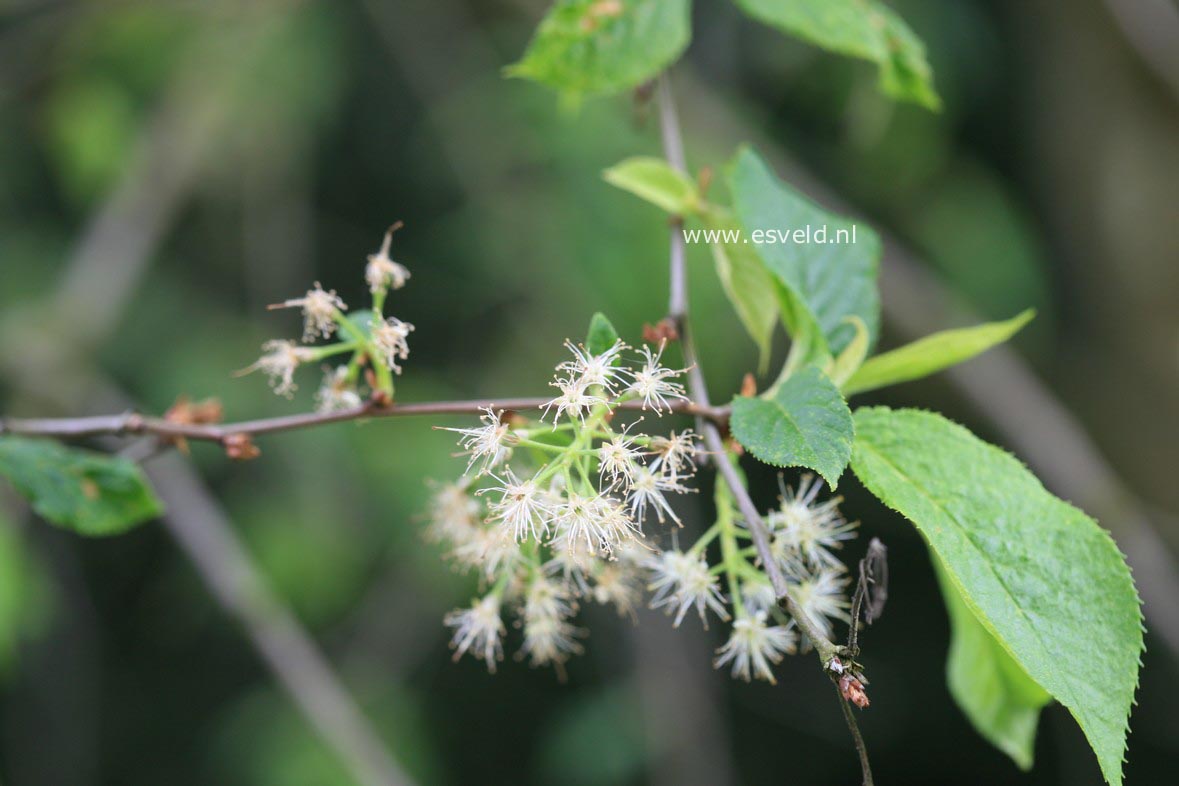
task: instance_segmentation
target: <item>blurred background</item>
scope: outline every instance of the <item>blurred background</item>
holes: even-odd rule
[[[653,106],[624,98],[562,108],[554,94],[498,73],[519,56],[547,5],[539,0],[165,2],[0,1],[0,412],[33,416],[164,410],[180,395],[220,398],[230,421],[310,410],[318,376],[305,370],[295,401],[273,396],[260,376],[232,379],[268,338],[298,335],[297,316],[264,309],[321,281],[358,307],[366,300],[362,264],[392,220],[405,220],[393,253],[414,275],[388,309],[416,326],[399,400],[542,395],[564,338],[582,336],[591,313],[602,309],[631,341],[666,309],[666,223],[659,212],[605,185],[599,171],[628,155],[660,153]],[[877,90],[872,66],[822,53],[747,21],[725,0],[696,1],[693,46],[673,75],[693,168],[722,165],[738,143],[752,140],[785,176],[833,208],[859,215],[892,237],[884,270],[886,348],[942,327],[1038,309],[1011,351],[978,360],[960,372],[887,390],[870,400],[939,409],[1027,459],[1052,489],[1098,516],[1129,554],[1147,604],[1147,648],[1128,750],[1128,783],[1169,781],[1179,750],[1174,548],[1179,544],[1179,21],[1164,0],[899,0],[893,4],[926,42],[945,109],[940,115],[889,102]],[[494,677],[473,660],[451,664],[441,615],[475,592],[420,536],[428,481],[458,476],[452,441],[423,420],[393,419],[263,438],[261,460],[235,465],[210,446],[192,447],[200,475],[267,583],[318,643],[397,760],[419,784],[855,784],[859,770],[832,693],[808,657],[787,660],[777,686],[739,684],[709,665],[723,632],[647,614],[637,627],[595,607],[581,617],[593,632],[565,682],[509,658]],[[354,783],[253,649],[238,620],[213,597],[171,527],[155,523],[115,539],[84,540],[36,521],[0,488],[0,782],[10,786]],[[890,609],[863,639],[874,704],[859,719],[881,784],[1100,783],[1096,762],[1067,712],[1055,705],[1043,713],[1033,772],[1025,774],[973,732],[944,687],[948,623],[923,546],[911,527],[881,509],[849,476],[844,511],[890,547]],[[706,248],[689,259],[704,368],[717,399],[728,399],[757,358],[716,284]],[[711,505],[706,493],[681,506],[687,528],[703,526]],[[754,470],[756,498],[773,504],[775,475]]]

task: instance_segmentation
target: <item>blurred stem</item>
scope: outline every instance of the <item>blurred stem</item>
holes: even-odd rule
[[[792,595],[791,588],[771,552],[768,531],[738,472],[729,459],[729,452],[715,423],[698,418],[698,427],[703,435],[712,462],[728,486],[749,530],[761,564],[769,578],[780,605],[784,606],[816,649],[825,673],[833,678],[832,663],[841,650],[823,634]],[[690,329],[687,293],[686,250],[680,220],[674,220],[670,229],[669,318],[678,326],[684,361],[688,367],[688,387],[691,398],[698,406],[711,407],[705,379],[696,355]],[[668,77],[665,72],[659,79],[657,97],[663,145],[668,163],[679,172],[686,174],[686,164],[678,116]],[[844,707],[844,715],[859,751],[865,784],[872,784],[872,778],[864,745],[854,716],[849,712],[841,694],[840,702]]]

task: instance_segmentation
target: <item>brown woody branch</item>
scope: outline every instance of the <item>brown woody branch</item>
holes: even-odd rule
[[[221,424],[186,423],[130,412],[120,414],[69,418],[0,418],[0,434],[77,438],[105,435],[146,435],[168,440],[180,439],[213,442],[226,446],[237,440],[265,434],[295,430],[348,421],[401,416],[452,414],[478,414],[484,407],[499,410],[529,410],[543,406],[548,399],[536,398],[442,401],[385,405],[371,400],[358,406],[332,412],[317,412]],[[671,408],[674,412],[697,416],[716,423],[727,422],[729,408],[676,401]],[[641,401],[620,403],[619,408],[625,410],[641,410]]]

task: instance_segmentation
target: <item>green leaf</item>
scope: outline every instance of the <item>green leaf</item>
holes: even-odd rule
[[[940,107],[940,100],[933,85],[932,71],[927,61],[923,43],[894,11],[882,3],[871,0],[736,0],[737,4],[755,19],[830,51],[875,62],[879,68],[881,89],[893,98],[913,102],[935,110]]]
[[[585,344],[587,351],[594,355],[598,355],[610,349],[619,339],[617,332],[610,321],[600,312],[596,312],[591,319]]]
[[[1069,709],[1087,737],[1108,783],[1119,785],[1128,718],[1135,691],[1142,641],[1140,604],[1127,564],[1111,538],[1086,514],[1050,494],[1018,460],[936,413],[868,407],[855,413],[856,439],[851,468],[872,493],[915,524],[945,568],[947,578],[976,618],[1030,678]]]
[[[508,76],[527,78],[547,85],[575,100],[583,96],[610,95],[634,88],[653,78],[679,58],[690,40],[690,9],[688,0],[558,0],[541,23],[522,60],[506,69]]]
[[[1008,339],[1034,317],[1034,311],[1029,309],[1009,320],[936,333],[899,348],[870,358],[842,387],[846,396],[921,378],[969,359]]]
[[[29,500],[34,510],[48,521],[83,535],[100,536],[121,533],[161,514],[163,509],[137,465],[129,461],[85,450],[67,448],[53,441],[10,437],[0,438],[0,474],[8,478],[16,489]]]
[[[1033,764],[1035,735],[1041,709],[1052,697],[1035,683],[986,628],[979,622],[945,572],[936,555],[931,555],[946,604],[951,626],[951,641],[947,664],[947,683],[953,697],[979,733],[996,747],[1011,757],[1022,770],[1029,770]]]
[[[739,237],[740,229],[732,215],[713,209],[705,220],[709,229],[719,232],[720,241],[711,243],[716,273],[724,291],[740,320],[759,350],[759,372],[764,373],[768,367],[773,331],[779,315],[779,286],[757,254],[749,245],[722,239]]]
[[[748,148],[742,148],[728,168],[728,183],[733,196],[736,215],[745,230],[743,241],[755,249],[765,264],[793,296],[783,318],[793,337],[810,323],[818,327],[830,353],[839,353],[856,335],[847,318],[858,317],[868,329],[870,349],[878,332],[880,305],[876,282],[881,246],[878,236],[869,228],[824,210],[776,178],[759,156]],[[809,232],[810,242],[794,242],[796,231],[804,239]]]
[[[837,386],[842,387],[846,382],[860,367],[863,363],[868,351],[869,337],[867,328],[858,317],[853,316],[846,318],[852,325],[856,332],[854,337],[837,357],[833,358],[827,372],[828,376]]]
[[[732,405],[731,428],[737,440],[761,461],[780,467],[799,466],[816,470],[834,490],[850,458],[853,435],[853,423],[851,413],[836,387],[813,365],[793,375],[778,386],[771,398],[735,397]]]
[[[631,157],[604,171],[603,176],[606,181],[651,203],[674,215],[684,215],[696,211],[701,203],[696,185],[687,175],[673,168],[663,160],[655,157]]]

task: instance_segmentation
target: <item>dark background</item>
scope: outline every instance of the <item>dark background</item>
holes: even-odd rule
[[[580,337],[593,310],[604,310],[631,341],[666,308],[666,229],[662,215],[601,182],[600,170],[631,154],[659,154],[653,108],[623,97],[564,110],[546,90],[498,74],[521,53],[546,4],[528,1],[160,3],[23,1],[0,4],[0,407],[5,413],[51,415],[119,411],[128,395],[148,412],[164,411],[179,394],[220,397],[230,420],[306,410],[317,380],[307,371],[293,403],[271,395],[261,377],[233,378],[268,337],[298,335],[296,316],[263,309],[320,281],[354,304],[364,303],[363,263],[392,219],[406,221],[394,253],[414,274],[388,310],[415,324],[400,400],[542,394],[564,337]],[[1156,538],[1175,546],[1179,456],[1179,164],[1175,16],[1166,2],[907,0],[894,4],[927,44],[945,109],[940,115],[889,102],[876,91],[873,67],[821,53],[747,21],[724,0],[698,0],[693,45],[674,75],[692,167],[721,166],[738,143],[752,140],[787,174],[806,169],[805,183],[899,239],[942,287],[920,298],[951,322],[1006,317],[1033,305],[1040,315],[1014,344],[1042,381],[1083,424],[1126,487],[1111,489],[1101,514],[1127,551],[1130,511],[1145,512]],[[646,615],[639,627],[591,609],[588,653],[570,664],[568,683],[509,659],[493,678],[474,661],[450,664],[441,615],[474,591],[420,537],[427,478],[449,479],[462,470],[450,440],[422,420],[389,420],[265,438],[261,460],[235,465],[205,445],[192,454],[265,575],[326,650],[399,759],[421,783],[854,784],[859,772],[831,690],[808,657],[788,659],[777,686],[738,684],[709,666],[723,633]],[[343,784],[349,782],[159,524],[108,540],[83,540],[35,521],[4,491],[0,493],[0,779],[5,784]],[[944,688],[948,624],[922,544],[911,528],[871,501],[849,475],[844,510],[890,546],[893,583],[889,611],[864,637],[874,704],[859,716],[881,784],[1099,783],[1095,760],[1067,711],[1053,705],[1041,720],[1034,771],[1026,775],[974,733]],[[1126,768],[1129,784],[1171,781],[1179,738],[1175,651],[1149,631]],[[698,247],[689,259],[702,357],[716,399],[726,399],[757,361]],[[936,408],[1010,447],[1009,433],[943,375],[864,399]],[[1033,431],[1022,435],[1059,460],[1035,468],[1050,479],[1071,472],[1075,452]],[[711,506],[706,493],[682,506],[688,528],[703,526]],[[757,499],[772,504],[775,476],[751,467]],[[1172,581],[1166,549],[1152,548],[1164,565],[1138,581]],[[908,338],[897,320],[885,321],[884,347]]]

